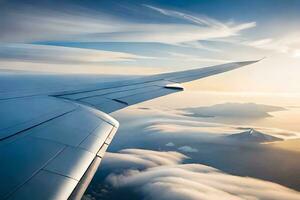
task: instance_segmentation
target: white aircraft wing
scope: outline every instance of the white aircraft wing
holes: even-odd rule
[[[247,61],[245,62],[238,62],[191,70],[148,76],[131,80],[110,82],[81,88],[76,90],[65,89],[58,91],[22,91],[0,95],[0,199],[25,199],[36,200],[55,199],[59,200],[70,199],[80,199],[95,173],[106,150],[118,128],[118,122],[107,114],[128,106],[183,90],[181,83],[187,82],[232,70],[258,61]]]

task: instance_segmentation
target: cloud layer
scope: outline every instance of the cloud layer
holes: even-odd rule
[[[178,163],[187,158],[186,156],[180,153],[172,151],[166,152],[161,152],[149,150],[139,149],[126,149],[122,150],[118,153],[112,153],[108,152],[105,154],[104,165],[108,165],[111,169],[112,167],[119,168],[139,168],[137,169],[153,167],[164,165],[173,165]]]
[[[121,169],[123,166],[123,172],[115,174],[115,173],[109,175],[107,180],[114,188],[123,188],[132,189],[141,193],[144,195],[145,199],[153,199],[196,200],[203,199],[207,200],[220,198],[224,199],[237,200],[248,199],[275,200],[284,199],[295,200],[300,198],[300,193],[277,184],[252,178],[235,176],[227,174],[214,168],[200,164],[180,164],[183,159],[178,159],[177,161],[173,160],[171,165],[170,161],[164,164],[160,161],[159,165],[153,167],[147,164],[148,168],[144,170],[132,170],[128,165],[124,169],[124,165],[121,165]],[[129,155],[126,155],[120,159],[120,164],[126,160],[133,165],[140,162],[132,158],[140,159],[140,150],[135,149],[128,152],[135,152]],[[144,153],[154,154],[158,160],[165,160],[169,153],[163,152],[158,152],[143,150],[141,151]],[[114,159],[119,156],[119,153],[110,153],[110,157],[104,159],[110,160],[112,155],[114,155]],[[152,162],[154,160],[150,157],[146,156],[142,159]],[[185,157],[181,154],[176,155],[178,156]],[[137,151],[137,156],[134,155]]]

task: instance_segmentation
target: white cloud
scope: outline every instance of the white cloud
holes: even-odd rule
[[[299,32],[296,32],[292,33],[288,33],[280,37],[274,38],[265,38],[252,41],[246,41],[241,43],[249,46],[267,50],[270,50],[281,53],[286,53],[293,57],[297,57],[300,55],[299,50],[300,52],[300,34]]]
[[[288,200],[295,200],[300,198],[300,193],[298,192],[274,183],[253,178],[230,175],[211,167],[199,164],[180,164],[182,160],[177,160],[177,162],[172,162],[172,165],[161,165],[153,167],[149,166],[149,168],[141,171],[135,170],[127,170],[125,168],[122,174],[111,174],[107,177],[107,181],[114,187],[133,187],[134,190],[142,193],[146,199],[155,199],[194,200],[202,199],[207,200],[212,200],[221,198],[231,200],[251,200],[255,199],[266,200],[270,199],[275,200],[287,199]],[[165,159],[166,154],[160,159]],[[131,150],[131,152],[135,152],[138,150]],[[139,158],[141,152],[136,156]],[[161,156],[157,153],[154,153],[157,156]],[[154,151],[149,152],[153,154]]]
[[[200,41],[192,41],[190,42],[184,42],[180,44],[180,46],[187,47],[195,48],[200,49],[206,50],[208,51],[215,52],[219,53],[223,51],[217,48],[214,48],[207,45],[203,45]]]
[[[289,139],[298,138],[300,134],[296,131],[293,131],[281,128],[272,127],[264,125],[255,125],[252,123],[241,123],[235,119],[227,121],[222,118],[221,119],[217,119],[209,117],[189,117],[194,113],[182,109],[178,110],[174,110],[166,109],[167,104],[157,109],[154,108],[145,110],[141,110],[137,108],[133,108],[117,113],[116,117],[121,121],[124,121],[123,126],[126,126],[127,132],[125,133],[135,138],[143,137],[147,140],[151,139],[160,140],[165,139],[165,143],[172,141],[176,145],[180,144],[183,145],[181,142],[193,141],[206,142],[213,142],[217,140],[220,142],[220,137],[237,133],[240,133],[251,128],[257,130],[266,134],[285,139]],[[137,116],[142,120],[136,120]],[[153,104],[152,106],[158,106]],[[142,131],[135,131],[140,130]]]
[[[252,22],[239,24],[229,23],[225,23],[209,17],[202,15],[194,15],[172,10],[164,9],[149,5],[143,5],[146,7],[166,16],[182,19],[195,25],[199,29],[194,29],[195,34],[191,34],[191,33],[188,29],[185,34],[186,38],[184,37],[181,39],[178,38],[178,41],[172,41],[175,43],[190,43],[193,41],[210,39],[223,38],[239,35],[240,31],[252,28],[256,26],[256,22]],[[177,32],[172,32],[173,34]]]
[[[183,160],[189,158],[184,155],[180,153],[172,151],[162,152],[155,151],[142,149],[125,149],[117,153],[111,153],[107,152],[105,155],[105,159],[103,160],[104,164],[109,166],[112,167],[120,168],[124,167],[133,168],[143,168],[159,166],[164,165],[173,165],[179,163]]]
[[[175,145],[175,144],[171,142],[170,142],[166,144],[165,145],[165,146],[170,147],[176,146]]]
[[[125,71],[123,66],[119,64],[114,65],[104,64],[96,64],[88,63],[90,64],[83,63],[79,64],[69,63],[68,64],[64,63],[55,63],[55,60],[53,63],[37,62],[32,62],[24,60],[23,61],[19,60],[10,60],[0,59],[0,69],[5,71],[10,70],[17,72],[18,71],[22,72],[26,71],[32,73],[44,73],[67,74],[99,74],[106,75],[110,74],[121,75],[136,75],[149,75],[157,73],[161,73],[161,71],[156,68],[147,67],[142,70],[140,66],[135,65],[128,67],[127,66]]]
[[[190,146],[182,146],[178,148],[178,150],[184,152],[189,153],[193,153],[198,152],[198,149],[196,148],[194,148]]]
[[[128,53],[114,52],[52,46],[47,45],[27,44],[21,43],[32,43],[44,41],[101,42],[155,42],[203,49],[214,52],[219,50],[199,44],[199,40],[226,38],[240,34],[240,31],[256,26],[254,22],[241,24],[227,23],[222,22],[209,17],[191,14],[149,6],[142,9],[152,9],[154,17],[160,14],[175,19],[179,18],[184,21],[173,22],[163,21],[159,22],[133,21],[128,18],[122,18],[78,7],[72,6],[67,9],[63,7],[57,10],[32,6],[30,7],[15,7],[14,10],[7,9],[0,13],[0,26],[2,27],[0,35],[0,69],[24,70],[50,72],[77,73],[96,73],[106,71],[102,68],[107,68],[111,66],[95,66],[101,62],[135,61],[137,59],[149,59],[151,57],[140,56]],[[184,58],[188,58],[188,62],[228,62],[223,59],[201,58],[197,56],[178,54],[174,53],[168,61],[168,57],[165,62],[175,62]],[[122,63],[119,63],[119,67],[115,69],[112,73],[118,72]],[[143,68],[148,71],[155,72],[153,67],[151,70]],[[158,57],[150,59],[165,59],[165,58]],[[134,67],[141,67],[137,63]],[[142,73],[140,69],[138,73]]]
[[[219,136],[223,134],[229,134],[237,132],[236,127],[231,126],[223,124],[213,123],[207,122],[197,121],[197,119],[177,117],[179,118],[175,119],[164,119],[154,120],[150,123],[145,126],[144,130],[151,133],[154,137],[156,133],[161,136],[166,135],[167,137],[186,138],[196,138],[201,139]]]
[[[67,73],[93,73],[112,74],[116,73],[120,74],[125,72],[120,69],[120,62],[134,62],[139,59],[149,59],[149,57],[141,56],[129,53],[110,51],[88,49],[57,46],[46,45],[30,44],[8,43],[0,43],[0,69],[19,70],[25,71],[44,72]],[[125,73],[138,73],[139,68],[133,66],[129,69],[128,67]],[[145,71],[152,69],[143,69],[143,74]]]
[[[203,15],[201,16],[196,16],[177,11],[159,8],[154,6],[146,5],[145,6],[162,14],[168,16],[183,19],[187,21],[191,22],[197,25],[204,26],[214,27],[214,28],[222,30],[228,30],[231,28],[233,29],[231,30],[240,31],[246,29],[252,28],[256,26],[256,23],[254,22],[247,23],[235,25],[232,23],[227,23],[229,24],[223,23],[217,20]]]
[[[67,8],[63,7],[56,10],[43,8],[33,5],[29,7],[24,6],[22,7],[8,8],[0,12],[0,26],[2,27],[0,35],[0,69],[24,70],[50,72],[77,73],[93,73],[106,72],[105,68],[110,68],[111,65],[107,66],[94,66],[100,62],[134,61],[137,59],[150,59],[150,57],[139,56],[127,53],[92,50],[61,47],[55,47],[47,45],[20,44],[23,43],[33,43],[45,41],[84,42],[129,42],[162,43],[183,46],[189,48],[191,47],[215,52],[219,50],[200,44],[198,40],[219,39],[239,35],[241,31],[254,27],[257,25],[253,22],[247,23],[226,23],[209,17],[149,6],[140,8],[155,11],[149,13],[156,19],[158,14],[175,19],[171,23],[167,20],[163,20],[159,22],[143,21],[134,21],[129,18],[122,18],[99,12],[73,6]],[[152,62],[158,61],[162,63],[160,59],[165,59],[166,65],[176,63],[179,65],[178,61],[197,62],[216,62],[216,63],[230,61],[225,59],[200,58],[197,56],[177,54],[172,54],[171,59],[162,57],[152,58]],[[113,73],[118,72],[124,63],[119,63],[119,68],[112,69]],[[159,72],[154,66],[151,70],[143,68],[151,72]],[[131,67],[137,68],[141,65],[137,62],[136,65]]]
[[[292,55],[294,56],[292,57],[300,57],[300,47],[299,49],[295,49]]]
[[[173,52],[169,52],[168,54],[177,59],[186,59],[190,61],[191,62],[210,62],[221,63],[234,62],[231,60],[220,59],[214,58],[205,58],[198,56],[189,54],[185,54]]]
[[[80,64],[84,63],[86,64],[91,63],[108,62],[129,61],[133,61],[139,58],[147,58],[145,57],[136,55],[128,53],[109,51],[97,50],[88,49],[57,46],[44,45],[28,44],[22,44],[2,43],[0,46],[0,58],[10,60],[19,60],[24,61],[52,63],[65,63]]]
[[[264,38],[266,39],[262,39],[253,41],[246,42],[243,44],[246,44],[250,46],[257,47],[263,47],[268,44],[270,44],[273,40],[270,38]]]
[[[106,15],[102,13],[92,12],[85,10],[80,10],[72,8],[67,11],[61,11],[45,10],[36,8],[26,9],[16,8],[14,12],[3,12],[0,16],[1,17],[0,24],[4,30],[1,34],[1,41],[18,42],[26,42],[46,40],[81,41],[90,41],[94,42],[101,41],[106,42],[110,41],[119,42],[158,42],[172,44],[176,44],[200,40],[229,37],[237,35],[242,31],[256,26],[255,22],[245,23],[240,24],[226,23],[204,16],[197,16],[181,12],[163,9],[151,6],[147,7],[151,9],[174,18],[179,18],[184,19],[187,23],[171,23],[165,22],[157,23],[135,22]]]
[[[183,19],[187,21],[192,22],[195,24],[203,26],[201,25],[223,28],[227,28],[226,25],[214,19],[204,16],[198,17],[200,16],[195,16],[181,12],[176,11],[172,10],[164,9],[149,5],[143,5],[164,15],[177,18]]]
[[[21,7],[16,7],[12,10],[8,9],[0,14],[1,19],[0,24],[4,29],[1,33],[1,41],[16,42],[28,42],[45,40],[68,39],[79,36],[77,35],[103,32],[101,33],[118,31],[118,21],[111,18],[109,19],[105,16],[99,13],[96,13],[90,10],[77,9],[73,7],[69,7],[67,10],[61,9],[53,10],[55,9],[49,9],[33,6],[26,7],[25,5]]]

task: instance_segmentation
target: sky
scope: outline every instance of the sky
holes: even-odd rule
[[[0,69],[5,70],[14,70],[57,73],[120,74],[137,74],[141,75],[188,69],[235,61],[252,60],[264,58],[261,62],[232,73],[216,76],[219,84],[215,84],[216,79],[212,78],[200,84],[193,84],[200,90],[231,91],[265,93],[299,93],[300,83],[298,78],[300,59],[300,43],[299,16],[300,2],[292,0],[232,1],[213,0],[169,1],[62,1],[11,1],[1,0],[0,7]]]

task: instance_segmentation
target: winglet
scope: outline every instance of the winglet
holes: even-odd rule
[[[264,57],[258,60],[259,61],[263,60],[268,57],[265,56]]]

